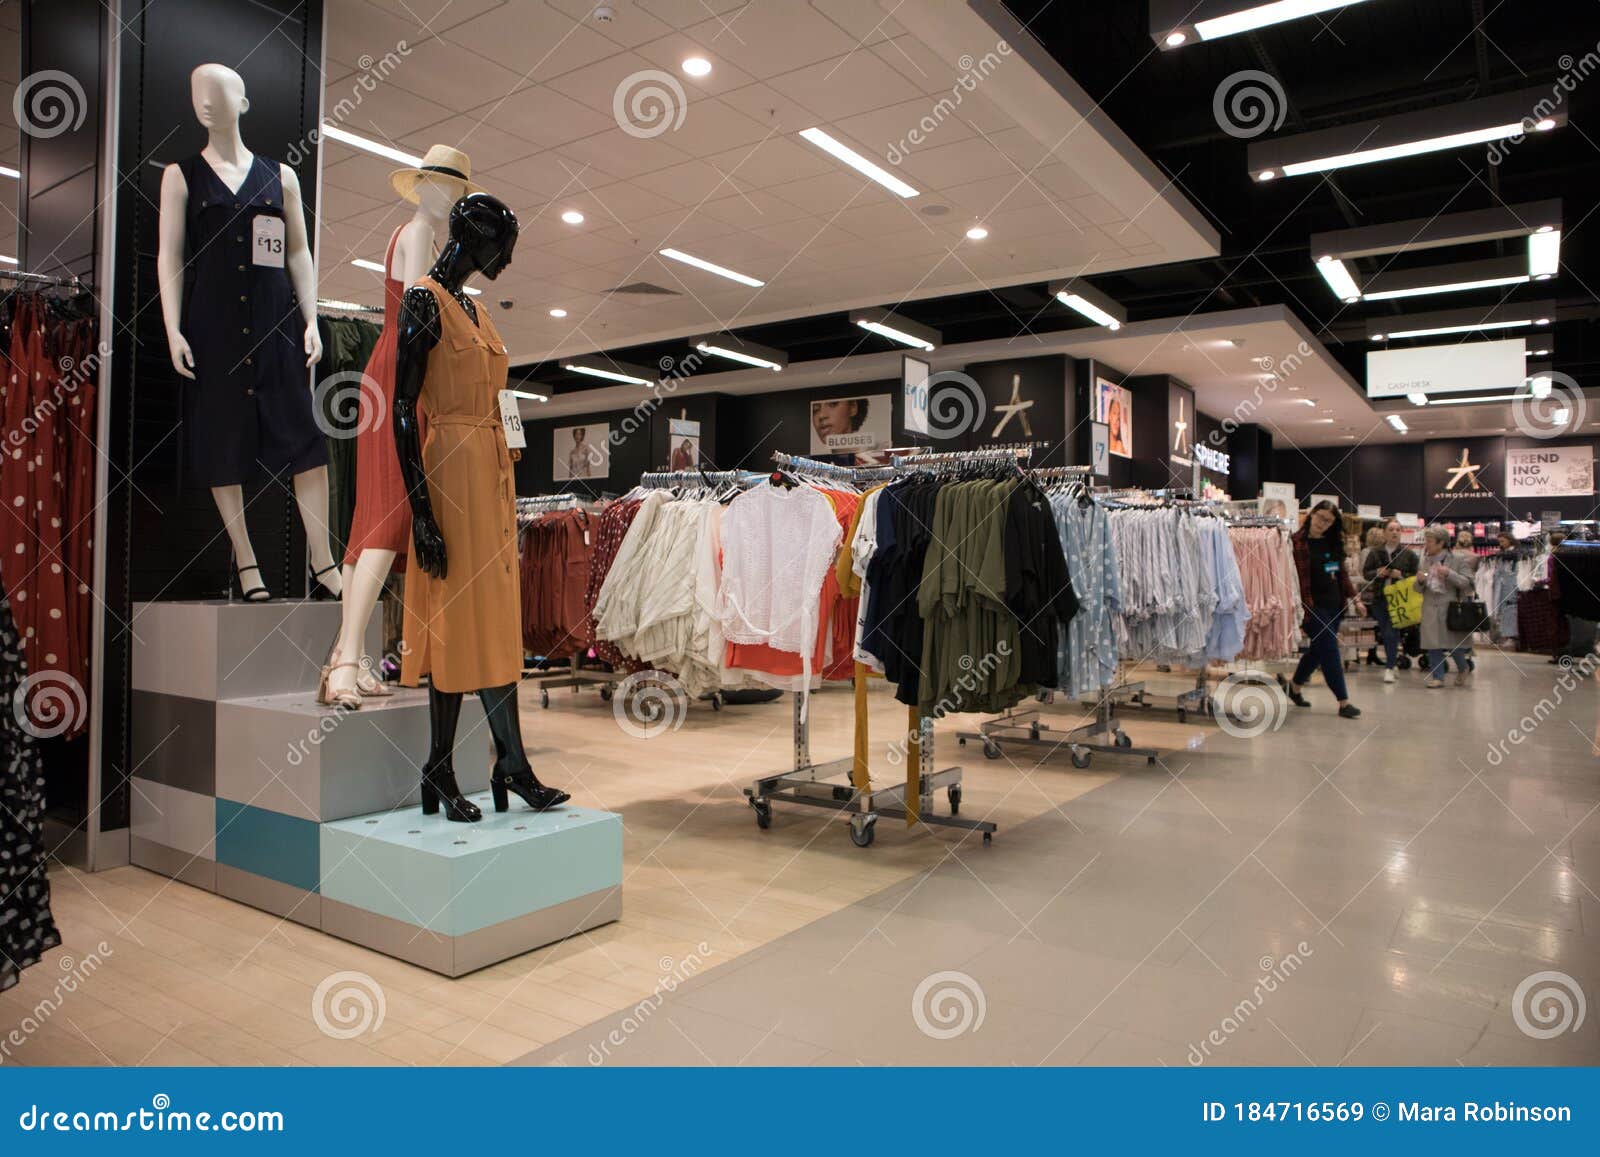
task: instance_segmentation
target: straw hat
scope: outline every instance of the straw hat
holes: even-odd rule
[[[486,192],[483,188],[471,181],[471,162],[467,154],[449,146],[435,144],[428,149],[419,167],[400,169],[391,174],[391,183],[401,198],[413,204],[417,203],[416,185],[426,176],[444,176],[458,179],[464,185],[461,195],[474,192]]]

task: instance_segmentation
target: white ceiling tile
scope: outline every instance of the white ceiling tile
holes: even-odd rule
[[[730,38],[715,48],[685,33],[673,32],[658,39],[636,47],[635,51],[657,68],[674,76],[693,100],[705,95],[716,96],[755,82],[755,77],[737,65],[739,44]],[[693,56],[700,56],[712,64],[712,71],[704,77],[690,77],[682,71],[682,61]],[[705,16],[705,9],[700,9],[700,16]]]
[[[848,54],[860,47],[859,41],[816,10],[798,0],[760,0],[741,10],[726,29],[715,19],[707,19],[687,29],[689,35],[707,40],[709,48],[729,54],[741,68],[761,79],[768,79],[795,69]]]
[[[366,94],[357,85],[342,91],[336,86],[325,91],[323,119],[349,131],[411,151],[416,132],[450,117],[452,109],[408,90],[393,81],[377,92]]]
[[[709,161],[723,172],[732,173],[737,181],[744,187],[766,188],[784,185],[797,180],[826,174],[836,170],[837,162],[808,144],[788,135],[773,135],[752,146],[744,146],[710,157]]]
[[[916,210],[917,198],[906,200],[894,198],[875,204],[856,204],[835,215],[834,220],[839,227],[860,238],[869,240],[900,232],[912,230],[925,233],[938,226],[935,221],[922,217]]]
[[[716,198],[706,201],[695,210],[695,216],[704,216],[727,223],[741,230],[759,230],[769,223],[782,223],[806,216],[805,211],[769,191],[753,190],[746,193]]]
[[[942,138],[935,137],[931,147],[926,145],[907,153],[897,170],[899,174],[915,186],[934,190],[983,178],[1000,176],[1017,171],[1015,166],[982,137],[973,137],[952,143],[938,143]]]
[[[449,30],[449,39],[524,77],[527,82],[541,83],[619,53],[619,46],[596,31],[597,25],[573,18],[536,0],[515,0]]]
[[[681,205],[691,206],[711,197],[725,195],[737,189],[741,190],[750,187],[740,174],[731,174],[732,165],[723,166],[700,160],[695,160],[638,175],[631,182],[674,201]]]
[[[771,78],[769,82],[772,87],[819,114],[829,123],[861,112],[907,101],[917,96],[918,92],[907,80],[884,67],[881,61],[869,51],[865,50],[825,61]]]
[[[595,0],[545,0],[546,4],[573,20],[583,22],[621,47],[630,48],[664,36],[673,30],[672,26],[631,0],[615,0],[609,5],[615,17],[609,22],[600,22],[593,19],[592,14],[599,5]]]
[[[433,36],[434,32],[411,15],[389,10],[365,0],[336,0],[325,5],[324,20],[328,66],[331,71],[335,63],[358,72],[373,69],[376,63],[391,57],[399,70],[406,67],[408,54],[417,45]],[[382,72],[392,75],[386,65]]]
[[[1059,198],[1068,200],[1091,194],[1094,188],[1071,166],[1057,162],[1046,164],[1028,171],[1030,180]]]
[[[324,183],[317,215],[326,223],[340,221],[360,213],[391,206],[398,198],[382,200],[329,183]]]
[[[635,239],[653,249],[671,245],[688,248],[696,243],[726,236],[739,231],[737,227],[717,218],[682,208],[631,221],[626,230],[616,225],[604,230],[603,235],[615,241],[631,241]]]
[[[466,153],[471,160],[474,175],[480,175],[489,168],[533,155],[539,150],[536,144],[495,127],[493,120],[484,118],[481,113],[457,116],[428,126],[425,132],[429,144],[444,144]]]
[[[561,209],[575,208],[584,213],[587,218],[582,228],[601,229],[613,226],[630,227],[632,222],[675,209],[675,203],[638,185],[626,182],[616,182],[611,184],[582,191],[575,191],[561,198]],[[552,217],[558,216],[558,211],[552,210]]]
[[[1035,170],[1048,164],[1068,161],[1074,152],[1073,135],[1069,135],[1074,121],[1063,125],[1050,141],[1041,141],[1021,127],[1015,127],[999,132],[988,134],[987,141],[1025,170]],[[1090,129],[1080,124],[1076,133],[1088,133]]]
[[[808,0],[809,6],[836,25],[857,44],[872,45],[904,34],[905,28],[887,10],[876,4],[863,3],[859,0]],[[915,16],[914,7],[905,13],[909,16]]]
[[[558,154],[580,165],[587,165],[618,178],[631,178],[640,174],[682,163],[686,158],[684,153],[664,142],[667,137],[641,140],[617,128],[564,144],[557,149]],[[586,185],[597,183],[585,178]]]
[[[391,184],[391,175],[401,167],[398,163],[346,146],[339,142],[327,141],[324,146],[323,186],[339,187],[377,200],[400,201]]]
[[[769,138],[774,131],[716,98],[700,97],[691,103],[682,124],[657,139],[693,157],[708,157],[739,146],[750,146]]]
[[[973,138],[974,132],[957,117],[939,113],[927,98],[920,96],[906,102],[845,118],[837,122],[838,132],[870,149],[873,157],[886,157],[891,163],[899,154]]]
[[[872,181],[849,170],[836,167],[835,171],[792,182],[773,190],[811,214],[828,217],[847,207],[885,203],[898,197]]]
[[[1073,199],[1070,204],[1074,212],[1080,215],[1082,219],[1097,225],[1104,225],[1125,220],[1128,211],[1112,205],[1097,194]],[[1133,211],[1137,211],[1137,207],[1133,207]]]
[[[478,179],[486,185],[518,187],[544,198],[559,198],[580,193],[591,185],[602,186],[613,182],[613,175],[598,171],[577,161],[563,157],[551,150],[516,161],[496,166],[481,175]]]
[[[620,263],[636,263],[649,257],[650,249],[646,246],[640,246],[624,241],[614,240],[591,233],[553,242],[540,246],[540,251],[589,267]]]
[[[723,98],[730,105],[768,127],[776,126],[781,133],[793,133],[820,124],[824,118],[801,102],[765,84],[757,83],[726,93]]]
[[[751,0],[633,0],[634,4],[671,27],[677,29],[687,28],[706,20],[708,15],[720,17],[722,23],[716,27],[727,27],[731,33],[736,30],[741,11],[749,6]]]
[[[504,4],[506,0],[365,0],[364,6],[377,8],[405,19],[417,26],[443,32],[471,20]],[[361,0],[330,0],[330,7],[346,5]]]
[[[620,89],[624,97],[623,105],[626,109],[642,85],[659,88],[658,84],[647,80],[649,74],[662,71],[645,58],[632,51],[620,51],[614,55],[575,71],[566,73],[547,82],[549,86],[616,123],[615,110]],[[641,129],[654,128],[658,122],[651,116],[660,110],[651,102],[644,102],[641,109],[643,116],[635,114],[634,118]],[[675,96],[669,96],[671,108],[668,114],[674,120],[679,112],[685,112],[689,93],[684,89],[685,104],[678,103]]]
[[[1024,179],[1021,174],[1010,172],[997,176],[964,183],[943,189],[939,195],[959,209],[980,219],[993,213],[1042,203],[1048,200],[1046,192],[1037,185]]]
[[[616,124],[608,109],[604,114],[598,113],[543,84],[522,88],[504,97],[477,105],[468,112],[475,118],[486,118],[487,122],[515,135],[547,148],[611,129]]]
[[[400,63],[379,86],[381,91],[393,84],[455,110],[462,110],[506,94],[525,83],[521,70],[514,71],[486,59],[478,52],[448,40],[432,38],[413,45]]]

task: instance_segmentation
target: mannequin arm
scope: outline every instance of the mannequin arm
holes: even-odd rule
[[[397,325],[397,357],[393,424],[399,466],[413,516],[413,560],[428,574],[441,579],[447,575],[447,547],[434,517],[422,459],[417,406],[426,376],[429,354],[441,337],[438,303],[430,290],[414,286],[405,292]]]
[[[286,267],[305,325],[304,348],[307,355],[307,367],[315,365],[321,358],[322,350],[316,315],[317,283],[316,272],[309,249],[302,199],[297,177],[289,166],[280,164],[281,183],[283,188],[286,229]]]
[[[172,365],[181,376],[191,379],[195,378],[193,353],[181,331],[186,216],[188,192],[185,180],[178,166],[173,163],[164,170],[160,192],[157,266],[160,302]]]

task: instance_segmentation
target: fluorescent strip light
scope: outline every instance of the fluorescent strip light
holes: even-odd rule
[[[1350,5],[1361,0],[1275,0],[1275,1],[1222,16],[1195,22],[1195,27],[1202,40],[1209,40],[1249,31]]]
[[[0,176],[8,177],[14,179],[20,179],[21,175],[20,171],[12,167],[0,165]]]
[[[1515,328],[1534,325],[1533,318],[1520,320],[1484,322],[1473,324],[1435,327],[1390,332],[1387,336],[1391,339],[1423,337],[1488,330]],[[1382,335],[1373,335],[1375,340]]]
[[[659,255],[735,281],[751,287],[762,287],[765,283],[760,280],[683,252],[674,248],[664,248],[658,251]]]
[[[386,273],[385,265],[366,259],[352,259],[351,264],[356,267],[381,273]]]
[[[1556,229],[1545,232],[1536,232],[1528,236],[1529,271],[1531,275],[1537,277],[1554,275],[1559,271],[1561,231]]]
[[[1309,398],[1286,399],[1289,404],[1299,404],[1314,408],[1317,404],[1316,400]]]
[[[920,338],[891,327],[881,322],[864,319],[858,319],[856,323],[860,327],[900,343],[930,352],[935,349],[934,345]]]
[[[13,266],[18,264],[18,257],[12,256],[0,255],[0,263],[8,264]]]
[[[1522,133],[1524,129],[1521,121],[1502,125],[1300,162],[1293,162],[1281,166],[1285,176],[1294,176],[1368,164],[1499,140]]]
[[[1406,394],[1407,399],[1414,405],[1419,406],[1425,406],[1429,404],[1429,399],[1426,393],[1416,392]]]
[[[336,140],[357,148],[411,167],[420,167],[423,161],[422,157],[408,153],[343,129],[325,120],[321,129],[321,135],[326,138]]]
[[[374,308],[361,303],[353,302],[336,299],[319,299],[316,304],[319,309],[359,311],[367,311]],[[14,260],[9,258],[0,258],[0,260]]]
[[[1408,433],[1408,427],[1402,418],[1397,414],[1387,414],[1386,420],[1396,431],[1403,434]]]
[[[563,364],[564,369],[586,375],[618,382],[643,386],[650,386],[655,384],[646,379],[585,364],[568,362]]]
[[[1389,290],[1361,294],[1362,300],[1368,301],[1393,299],[1439,293],[1463,291],[1500,286],[1526,283],[1531,279],[1528,275],[1513,276],[1427,286],[1418,286],[1401,289]]]
[[[716,345],[706,342],[698,342],[695,348],[702,352],[726,358],[753,366],[770,369],[776,373],[785,368],[777,362],[738,350]]]
[[[1357,300],[1361,295],[1359,288],[1342,260],[1332,257],[1318,258],[1317,268],[1336,295],[1346,302]]]
[[[800,136],[877,183],[904,198],[919,196],[918,190],[880,166],[837,140],[821,129],[813,127],[800,131]]]
[[[1057,299],[1093,322],[1113,330],[1121,329],[1121,323],[1107,312],[1088,301],[1080,295],[1063,291],[1056,295]]]
[[[1550,396],[1553,386],[1552,379],[1548,376],[1539,376],[1531,379],[1531,395],[1536,399],[1544,399]]]
[[[547,396],[529,391],[512,389],[508,391],[512,396],[521,399],[529,400],[543,403],[549,400]]]

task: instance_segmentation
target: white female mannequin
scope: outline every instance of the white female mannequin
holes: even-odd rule
[[[341,631],[329,659],[327,678],[318,699],[325,704],[358,708],[361,695],[388,694],[363,657],[363,638],[371,616],[396,557],[396,549],[368,547],[360,550],[353,564],[347,558],[342,573],[344,588]],[[438,257],[440,241],[446,235],[448,214],[453,203],[468,190],[469,181],[436,173],[418,175],[410,189],[417,205],[412,217],[398,232],[386,276],[408,287],[425,275]],[[388,410],[384,410],[382,435],[388,437]],[[392,397],[393,381],[381,385]],[[366,494],[358,492],[358,502],[371,500]]]
[[[195,116],[208,131],[208,143],[198,158],[167,166],[162,179],[157,267],[162,310],[173,369],[193,382],[185,415],[192,467],[210,488],[229,536],[245,597],[257,602],[267,598],[245,523],[242,482],[255,466],[289,467],[317,581],[337,596],[341,579],[332,561],[326,524],[329,492],[325,447],[311,415],[309,380],[284,370],[282,313],[288,310],[285,274],[303,325],[304,368],[308,370],[323,354],[316,326],[316,281],[297,178],[289,166],[258,162],[242,141],[238,118],[250,108],[241,75],[221,64],[203,64],[190,75]],[[193,245],[191,260],[210,280],[185,301],[186,252]],[[217,231],[212,239],[191,237],[191,221],[201,219]],[[223,285],[239,299],[218,298]],[[263,246],[277,252],[262,261]]]

